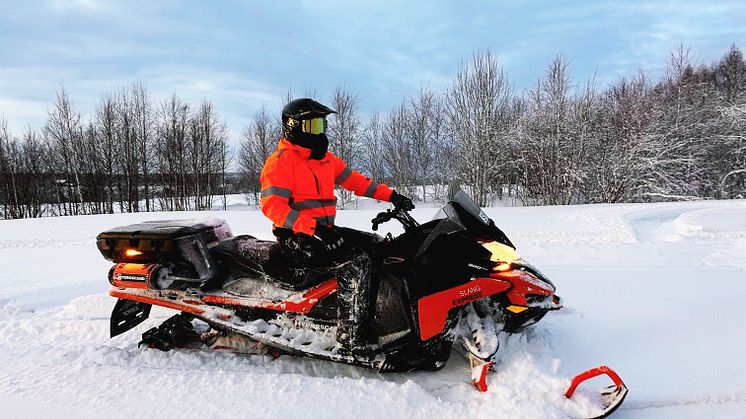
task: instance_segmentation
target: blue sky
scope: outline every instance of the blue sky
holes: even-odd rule
[[[660,76],[670,51],[683,41],[699,62],[709,63],[723,55],[732,43],[746,48],[746,1],[475,1],[206,1],[0,0],[0,114],[4,114],[12,131],[18,135],[28,126],[40,128],[56,91],[63,83],[81,112],[89,116],[102,94],[137,81],[145,82],[156,101],[174,92],[196,105],[202,98],[211,99],[235,136],[261,106],[278,113],[285,93],[290,87],[295,96],[311,94],[325,102],[337,85],[357,93],[363,113],[388,110],[424,86],[443,91],[463,61],[468,60],[474,51],[489,48],[497,54],[517,92],[532,86],[554,56],[561,53],[569,62],[576,81],[582,82],[595,74],[600,85],[642,68],[654,77]]]

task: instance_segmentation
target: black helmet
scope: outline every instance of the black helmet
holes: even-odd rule
[[[301,98],[290,102],[282,109],[282,124],[284,136],[292,143],[312,150],[311,158],[321,159],[326,153],[328,145],[328,139],[326,136],[326,116],[337,112],[324,105],[309,98]]]
[[[332,113],[337,113],[334,110],[310,98],[300,98],[292,101],[285,105],[282,111],[282,118],[283,131],[287,137],[298,127],[301,120],[307,120],[320,117],[323,118]]]

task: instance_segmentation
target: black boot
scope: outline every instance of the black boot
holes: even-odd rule
[[[336,270],[338,282],[338,318],[337,339],[342,346],[340,353],[354,356],[358,358],[371,358],[375,351],[375,346],[370,328],[370,294],[371,282],[370,275],[371,271],[370,267],[371,263],[369,256],[361,250],[357,249],[349,255],[348,261],[339,266]]]
[[[377,345],[370,336],[367,329],[359,324],[352,324],[350,321],[343,324],[341,322],[337,330],[337,339],[340,343],[339,354],[346,355],[362,360],[370,360],[374,358],[377,351]]]
[[[339,294],[340,303],[338,307],[338,317],[337,340],[341,343],[343,347],[350,350],[354,348],[366,346],[371,340],[367,325],[367,318],[361,311],[366,308],[355,301],[357,296],[353,295],[349,296],[343,295],[348,291],[343,291],[340,287]]]

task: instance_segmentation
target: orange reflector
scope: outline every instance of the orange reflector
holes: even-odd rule
[[[527,310],[527,307],[518,306],[514,305],[511,305],[507,307],[507,310],[517,314]]]
[[[511,264],[506,262],[502,262],[495,266],[494,270],[503,272],[511,269]]]
[[[138,250],[134,249],[128,249],[125,251],[125,255],[128,257],[134,257],[142,255],[142,252]]]

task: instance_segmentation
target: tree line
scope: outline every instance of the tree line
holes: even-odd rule
[[[737,198],[746,196],[746,64],[742,52],[733,45],[721,59],[708,65],[695,63],[683,45],[670,54],[664,76],[654,81],[642,71],[602,86],[593,79],[578,83],[573,81],[567,60],[555,57],[533,87],[517,93],[496,56],[489,50],[478,52],[462,64],[449,86],[440,92],[424,87],[386,112],[361,113],[358,95],[340,86],[327,98],[317,98],[338,111],[329,120],[330,149],[355,168],[425,202],[446,199],[446,185],[457,179],[483,207],[497,203],[534,205]],[[164,210],[199,210],[227,204],[227,194],[243,193],[252,204],[259,200],[259,172],[281,136],[279,110],[260,109],[242,132],[234,158],[227,127],[208,100],[195,107],[176,96],[155,104],[141,83],[101,97],[93,116],[85,118],[76,110],[64,88],[58,92],[43,129],[13,135],[0,117],[0,217],[9,218]],[[341,190],[338,196],[344,205],[355,205],[355,197]],[[283,104],[294,96],[287,91]]]
[[[516,93],[496,56],[489,50],[478,52],[460,67],[449,87],[440,93],[424,87],[415,96],[407,98],[387,112],[361,117],[357,95],[338,87],[328,101],[340,113],[330,116],[330,148],[352,166],[422,201],[444,200],[448,183],[457,179],[482,207],[498,203],[536,205],[738,198],[746,196],[746,64],[742,53],[735,45],[721,58],[710,65],[695,64],[686,48],[681,46],[671,53],[661,80],[653,81],[642,70],[600,88],[595,80],[574,83],[566,60],[557,56],[532,88]],[[259,193],[258,174],[264,160],[274,150],[280,122],[261,109],[245,132],[239,159],[244,179],[254,180],[248,189],[252,197]],[[339,193],[344,202],[353,199],[347,194]]]
[[[138,83],[114,93],[104,95],[96,105],[94,115],[86,120],[75,108],[65,88],[59,90],[49,111],[46,125],[39,131],[29,129],[19,138],[10,134],[5,119],[0,119],[0,217],[8,219],[57,215],[72,215],[163,210],[192,210],[211,209],[215,198],[226,197],[228,181],[226,174],[231,158],[226,124],[221,121],[213,105],[207,100],[195,108],[175,95],[157,104],[153,103],[143,85]]]

